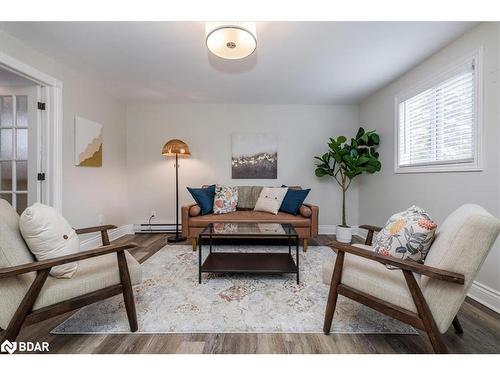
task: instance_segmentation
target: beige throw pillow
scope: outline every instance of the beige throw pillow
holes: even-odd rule
[[[80,247],[79,239],[75,231],[64,218],[54,208],[39,203],[35,203],[24,211],[20,218],[19,225],[20,231],[27,245],[37,260],[44,260],[72,254],[78,252]],[[68,263],[59,266],[51,267],[50,275],[57,278],[71,278],[77,270],[77,263]]]
[[[287,192],[288,188],[274,188],[264,187],[261,192],[255,206],[254,211],[259,211],[268,212],[276,215],[278,212],[284,198]]]

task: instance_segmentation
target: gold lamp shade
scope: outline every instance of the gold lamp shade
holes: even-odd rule
[[[162,155],[167,156],[176,156],[176,155],[180,156],[189,157],[191,154],[188,145],[184,142],[178,139],[172,139],[167,142],[163,147],[162,151]]]

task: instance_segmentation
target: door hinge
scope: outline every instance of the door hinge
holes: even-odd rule
[[[45,103],[41,102],[37,102],[37,107],[39,110],[43,110],[47,109],[45,107]]]
[[[37,176],[37,180],[40,181],[44,181],[45,179],[45,173],[38,173]]]

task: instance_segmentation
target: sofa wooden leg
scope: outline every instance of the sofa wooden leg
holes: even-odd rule
[[[197,240],[196,238],[192,238],[191,241],[192,245],[192,249],[193,251],[197,251]]]
[[[307,252],[308,246],[308,240],[309,239],[305,238],[303,240],[303,252]]]

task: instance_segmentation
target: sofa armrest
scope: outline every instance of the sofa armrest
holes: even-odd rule
[[[318,206],[306,203],[302,203],[311,209],[312,214],[310,218],[311,220],[311,237],[317,237],[318,233],[319,221],[319,208]]]
[[[192,203],[181,206],[181,220],[182,236],[185,237],[189,237],[189,221],[190,213],[189,215],[190,208],[196,205],[195,201]]]

